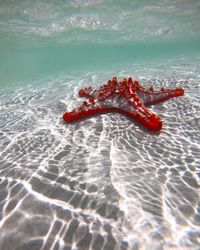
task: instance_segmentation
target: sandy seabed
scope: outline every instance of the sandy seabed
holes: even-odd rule
[[[63,113],[78,105],[81,101],[76,94],[78,89],[89,84],[94,87],[106,79],[110,73],[104,75],[100,74],[89,74],[72,77],[63,76],[44,80],[47,84],[38,82],[0,90],[0,236],[0,249],[108,249],[199,249],[200,241],[200,144],[200,105],[199,100],[200,82],[200,76],[187,65],[183,64],[181,69],[178,65],[171,66],[171,74],[158,76],[153,68],[146,75],[142,75],[141,71],[136,69],[134,73],[144,85],[149,86],[152,82],[155,87],[162,86],[172,88],[180,86],[185,89],[185,95],[151,107],[161,118],[164,122],[164,126],[160,134],[153,134],[119,114],[106,114],[73,124],[64,124],[61,119]],[[133,75],[133,72],[119,72],[119,77]]]

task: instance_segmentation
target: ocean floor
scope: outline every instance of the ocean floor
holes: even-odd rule
[[[127,249],[181,249],[199,249],[200,245],[200,132],[200,72],[199,63],[182,60],[178,63],[157,64],[132,66],[130,70],[107,72],[93,72],[85,74],[63,75],[54,76],[33,82],[20,83],[10,87],[0,89],[0,249],[92,249],[96,250]],[[132,76],[140,80],[144,86],[167,87],[184,87],[186,96],[171,99],[167,102],[152,106],[151,109],[159,115],[164,122],[163,128],[159,134],[153,134],[137,124],[118,114],[107,114],[95,117],[73,124],[65,124],[62,120],[63,113],[79,105],[82,100],[78,97],[77,92],[79,88],[90,85],[94,87],[100,86],[114,75],[120,78]]]

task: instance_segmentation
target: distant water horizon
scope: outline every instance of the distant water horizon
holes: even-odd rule
[[[122,70],[137,64],[154,62],[165,61],[176,58],[177,62],[184,57],[190,59],[200,56],[200,20],[199,13],[200,7],[198,1],[161,1],[158,3],[155,1],[111,1],[58,1],[60,2],[51,1],[47,3],[42,1],[37,1],[33,3],[30,1],[16,1],[1,2],[0,21],[0,35],[1,39],[0,44],[0,73],[1,77],[0,86],[5,86],[11,83],[23,81],[38,80],[42,77],[52,76],[55,74],[64,73],[102,71],[110,71],[117,67]]]

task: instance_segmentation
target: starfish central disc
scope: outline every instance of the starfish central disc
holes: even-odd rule
[[[167,100],[171,98],[184,95],[184,91],[182,88],[178,88],[171,90],[162,88],[158,91],[155,91],[152,86],[148,89],[143,88],[138,81],[131,78],[125,79],[122,81],[118,82],[116,77],[113,77],[113,79],[108,81],[108,83],[102,86],[98,89],[93,89],[89,87],[79,90],[79,96],[87,98],[87,101],[84,101],[81,106],[77,108],[70,112],[65,112],[63,116],[63,120],[68,123],[77,121],[97,114],[101,114],[105,113],[114,112],[120,113],[140,123],[144,126],[150,130],[155,131],[159,131],[162,127],[162,122],[159,116],[145,108],[150,105],[159,103]]]

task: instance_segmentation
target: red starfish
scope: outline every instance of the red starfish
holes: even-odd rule
[[[159,116],[152,112],[145,107],[147,106],[168,100],[170,98],[184,95],[184,90],[181,88],[179,88],[172,90],[162,88],[158,91],[154,91],[152,86],[148,89],[146,89],[141,86],[137,80],[132,80],[132,78],[125,79],[121,82],[117,82],[117,78],[113,76],[113,79],[108,81],[106,85],[101,86],[98,90],[94,90],[90,87],[87,87],[79,91],[79,96],[88,98],[88,101],[84,101],[80,107],[75,109],[71,112],[64,113],[63,117],[64,121],[68,123],[76,121],[93,115],[111,112],[115,112],[120,113],[128,117],[137,121],[143,125],[150,130],[155,131],[159,131],[162,127],[162,122]]]

